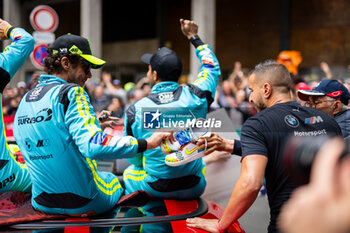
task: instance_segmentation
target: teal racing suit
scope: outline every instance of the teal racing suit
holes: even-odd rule
[[[114,159],[133,156],[147,148],[146,140],[138,140],[132,137],[118,137],[103,133],[92,107],[89,97],[82,87],[68,82],[58,77],[51,75],[41,75],[37,87],[26,93],[19,105],[15,118],[14,127],[14,134],[28,167],[32,181],[32,205],[35,209],[52,214],[64,214],[82,216],[99,214],[113,208],[123,193],[123,189],[116,176],[111,173],[97,171],[97,164],[95,159]]]
[[[27,167],[24,163],[19,162],[15,154],[11,152],[6,140],[5,129],[3,119],[2,101],[1,98],[5,87],[10,81],[14,75],[24,63],[34,48],[34,40],[32,36],[24,30],[20,28],[12,28],[8,34],[12,43],[8,46],[5,49],[0,55],[0,74],[1,78],[0,85],[0,101],[1,119],[0,128],[1,132],[0,139],[0,193],[12,190],[30,192],[31,188],[31,182]]]
[[[214,99],[216,88],[220,74],[220,67],[217,59],[209,46],[200,41],[196,49],[196,53],[201,63],[200,71],[196,79],[193,83],[182,87],[175,82],[167,81],[160,82],[152,87],[152,93],[130,106],[127,111],[125,118],[124,135],[128,135],[140,138],[148,138],[154,131],[149,130],[145,124],[146,114],[157,111],[164,116],[166,112],[172,111],[174,118],[180,119],[180,116],[192,116],[192,114],[197,118],[205,118],[209,108]],[[184,165],[176,167],[170,167],[165,164],[165,155],[159,147],[147,151],[128,161],[132,163],[123,173],[126,194],[139,190],[145,191],[154,197],[182,199],[190,199],[199,197],[204,191],[206,186],[205,171],[205,165],[201,158]]]

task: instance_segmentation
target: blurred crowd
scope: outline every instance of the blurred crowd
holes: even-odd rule
[[[88,93],[97,116],[102,110],[107,110],[111,112],[112,116],[122,118],[125,110],[134,102],[150,94],[152,88],[147,77],[143,77],[137,83],[129,82],[123,84],[121,80],[109,72],[103,71],[99,80],[92,79],[88,80],[85,88]],[[210,112],[223,107],[226,110],[234,125],[238,128],[251,116],[256,114],[255,108],[249,101],[248,74],[248,69],[242,67],[241,62],[237,61],[233,63],[233,69],[227,77],[220,81],[216,92],[215,99],[210,108]],[[278,61],[285,64],[291,73],[293,82],[293,94],[296,100],[303,104],[302,100],[298,99],[296,92],[299,90],[310,90],[316,86],[322,79],[336,79],[350,90],[350,77],[335,77],[332,73],[330,68],[326,62],[320,62],[320,68],[323,72],[323,76],[310,79],[314,75],[302,76],[298,75],[297,70],[291,68],[292,66],[286,63],[286,59]],[[23,81],[18,82],[16,86],[7,85],[5,89],[2,101],[4,115],[15,115],[17,107],[21,99],[26,92],[36,86],[41,72],[34,72],[28,84]],[[186,85],[186,75],[181,78],[182,85]]]
[[[33,88],[37,85],[39,77],[41,73],[42,72],[34,72],[28,84],[26,82],[22,81],[18,82],[15,86],[10,85],[10,84],[6,86],[3,93],[2,102],[2,108],[3,114],[4,116],[11,115],[15,115],[19,102],[27,91]]]

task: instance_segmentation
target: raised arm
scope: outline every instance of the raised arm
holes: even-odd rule
[[[18,70],[24,63],[34,48],[34,40],[32,36],[23,29],[14,27],[7,22],[0,18],[0,40],[10,39],[12,43],[4,49],[4,51],[0,55],[0,74],[1,78],[0,85],[0,90],[1,92],[8,83],[9,83],[11,79]]]
[[[215,95],[216,88],[219,78],[221,74],[219,64],[217,59],[215,55],[209,45],[204,43],[199,37],[197,33],[198,33],[198,25],[194,21],[188,20],[180,19],[180,23],[182,32],[190,41],[196,49],[196,54],[199,59],[201,64],[200,71],[196,79],[192,84],[200,89],[200,90],[209,92],[212,99],[214,99]]]

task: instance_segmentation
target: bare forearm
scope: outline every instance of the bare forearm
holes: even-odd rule
[[[223,215],[223,216],[219,222],[221,228],[223,229],[227,229],[232,223],[238,219],[248,210],[255,200],[259,191],[259,188],[251,186],[244,181],[243,178],[239,178],[239,179],[236,184],[233,191],[228,204]]]

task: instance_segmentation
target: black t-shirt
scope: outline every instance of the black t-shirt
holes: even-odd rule
[[[283,154],[285,145],[291,136],[341,135],[341,131],[336,121],[328,115],[316,109],[302,106],[298,103],[296,101],[277,104],[260,112],[246,121],[242,128],[241,136],[242,150],[242,159],[246,156],[255,154],[267,156],[268,160],[267,166],[265,171],[266,185],[270,209],[270,224],[268,228],[268,232],[277,232],[276,227],[276,220],[279,214],[280,209],[283,204],[290,196],[292,192],[297,186],[289,181],[283,170]]]

